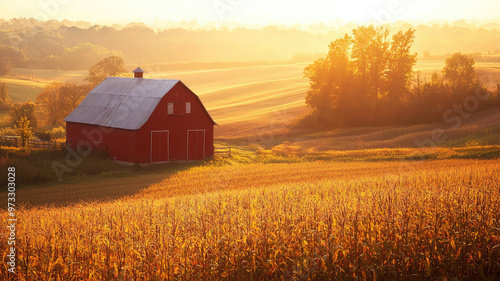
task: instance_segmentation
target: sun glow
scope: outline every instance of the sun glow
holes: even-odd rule
[[[460,19],[498,19],[499,1],[480,0],[476,1],[432,1],[428,0],[418,1],[395,0],[355,1],[329,1],[323,0],[301,1],[286,1],[282,0],[270,1],[258,0],[254,1],[236,0],[172,1],[151,0],[147,1],[118,0],[104,1],[93,0],[83,1],[67,1],[57,0],[32,2],[27,0],[2,2],[0,12],[0,18],[9,19],[15,17],[31,17],[44,20],[53,19],[83,20],[95,22],[110,21],[140,21],[152,24],[155,20],[166,21],[196,20],[201,23],[213,22],[217,23],[236,22],[243,24],[252,24],[265,25],[270,23],[291,25],[296,24],[309,24],[321,22],[333,22],[337,20],[365,23],[375,21],[393,22],[399,20],[415,20],[426,21],[435,19],[452,21]]]

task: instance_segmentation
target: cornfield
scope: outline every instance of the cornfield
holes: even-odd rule
[[[0,266],[2,280],[217,280],[344,280],[348,279],[377,280],[449,280],[455,278],[473,280],[499,280],[500,273],[500,161],[475,161],[447,160],[426,162],[425,167],[409,173],[392,174],[377,172],[348,177],[348,171],[343,171],[344,177],[327,177],[343,164],[329,162],[256,165],[252,174],[252,165],[200,168],[182,172],[137,196],[106,203],[86,203],[63,208],[41,207],[19,210],[18,215],[17,244],[18,264],[16,277],[8,273],[5,263]],[[351,164],[353,172],[383,167],[393,169],[394,162]],[[0,251],[5,261],[7,253],[7,243],[0,243]],[[284,180],[297,174],[310,175],[306,179]],[[2,211],[1,218],[5,222],[8,215]],[[186,194],[182,194],[182,186],[186,186]],[[262,165],[268,168],[257,171]]]

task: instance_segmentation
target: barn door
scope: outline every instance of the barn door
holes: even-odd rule
[[[169,161],[169,130],[164,130],[162,131],[151,131],[151,149],[150,162],[152,163],[165,162]]]
[[[201,160],[205,159],[205,130],[203,129],[201,130],[188,130],[187,133],[187,161]]]

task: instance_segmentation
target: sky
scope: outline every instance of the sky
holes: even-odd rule
[[[453,21],[462,19],[491,20],[500,19],[500,0],[477,0],[473,1],[455,0],[363,0],[329,0],[311,0],[307,1],[289,0],[185,0],[81,0],[17,0],[15,1],[3,1],[0,5],[0,18],[8,19],[20,17],[35,18],[42,20],[57,19],[80,20],[92,22],[137,21],[152,23],[156,20],[163,21],[197,20],[201,24],[212,22],[220,23],[229,22],[237,22],[241,24],[255,24],[259,25],[276,24],[292,25],[297,24],[312,24],[322,22],[333,22],[337,20],[365,23],[373,21],[381,23],[393,22],[399,20],[416,20],[420,21],[439,20]]]

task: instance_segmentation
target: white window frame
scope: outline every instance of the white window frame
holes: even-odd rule
[[[191,114],[191,102],[186,102],[186,109],[185,113],[187,114]]]

